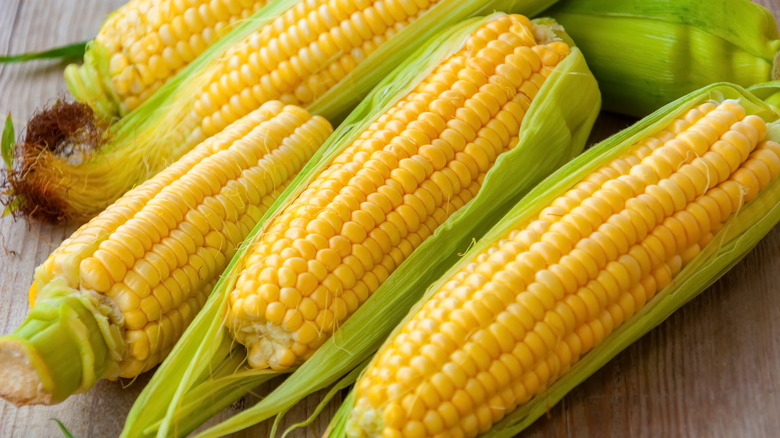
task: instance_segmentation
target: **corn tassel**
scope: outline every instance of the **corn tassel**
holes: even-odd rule
[[[616,2],[609,0],[564,0],[549,11],[550,15],[563,25],[584,53],[602,89],[605,110],[641,117],[690,92],[718,81],[732,82],[745,87],[778,78],[777,63],[780,39],[775,18],[769,10],[749,0],[715,0],[704,5],[698,0],[632,0]]]
[[[779,114],[742,88],[729,84],[714,84],[677,101],[572,161],[536,188],[507,215],[457,264],[430,288],[384,344],[357,382],[355,392],[341,409],[329,436],[514,436],[546,411],[573,387],[716,280],[751,249],[780,219],[780,133]]]
[[[241,24],[185,68],[136,110],[93,141],[84,144],[79,135],[101,129],[87,113],[87,123],[63,135],[68,141],[43,140],[35,142],[27,139],[19,149],[11,180],[11,197],[19,200],[13,205],[19,212],[49,220],[83,220],[97,213],[125,192],[186,152],[196,144],[268,100],[278,99],[288,104],[298,104],[336,124],[380,80],[424,40],[450,25],[470,16],[499,9],[539,12],[555,0],[493,0],[486,3],[481,1],[427,0],[417,3],[404,0],[362,2],[354,4],[344,0],[276,0]]]
[[[24,323],[13,334],[0,338],[0,396],[18,404],[48,404],[60,402],[72,393],[87,391],[100,378],[134,377],[160,363],[202,307],[219,276],[241,242],[331,132],[330,124],[321,117],[313,117],[303,109],[272,100],[205,142],[147,182],[129,192],[100,215],[77,230],[35,271],[35,280],[30,289],[31,311]]]
[[[277,393],[225,423],[203,432],[202,436],[219,436],[241,429],[285,410],[300,398],[335,380],[366,358],[361,341],[345,344],[333,340],[359,315],[364,306],[423,284],[431,273],[444,269],[457,258],[456,253],[489,226],[495,216],[530,185],[582,147],[598,108],[597,87],[577,49],[572,47],[559,63],[564,43],[559,41],[524,47],[535,39],[555,41],[554,26],[530,23],[523,17],[497,15],[484,19],[470,20],[441,34],[395,71],[347,119],[266,218],[267,226],[258,228],[234,260],[203,311],[147,387],[129,415],[123,436],[186,434],[213,411],[232,402],[238,385],[250,387],[302,363],[301,369],[316,367],[318,380],[291,378],[286,382],[301,385],[293,392]],[[216,363],[249,360],[237,373],[244,375],[199,400],[191,395],[217,386],[226,376],[208,371]],[[463,95],[496,99],[475,117]],[[485,147],[493,148],[494,159],[488,153],[469,170],[456,162],[478,156]],[[378,337],[389,327],[355,331],[349,336],[366,335],[364,341]],[[344,360],[305,359],[318,356],[324,347],[326,355],[349,354]],[[487,59],[503,59],[500,50],[514,51],[500,67]],[[493,84],[503,83],[513,93],[493,94]],[[236,343],[229,352],[219,346],[231,345],[233,333],[248,348]],[[449,154],[441,148],[451,141],[461,152]],[[493,143],[475,139],[492,133],[501,133]],[[426,199],[422,193],[444,183],[449,189],[433,190]],[[381,207],[398,202],[393,213],[384,213]],[[359,170],[374,169],[385,183],[370,177],[374,172]],[[539,79],[539,89],[532,80],[523,82],[522,76]],[[374,231],[366,232],[365,225],[374,223]],[[515,94],[515,102],[500,103]],[[450,116],[435,115],[440,108]],[[436,210],[441,203],[451,209]],[[512,111],[501,114],[501,106]]]

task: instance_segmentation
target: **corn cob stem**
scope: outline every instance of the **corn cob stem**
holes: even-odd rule
[[[53,404],[61,401],[74,392],[87,390],[102,375],[116,373],[116,364],[111,362],[122,354],[122,346],[117,328],[121,323],[121,317],[115,306],[93,294],[81,294],[70,288],[62,280],[50,282],[42,293],[41,301],[31,312],[25,321],[12,335],[0,338],[0,363],[4,363],[0,374],[0,395],[15,404]]]

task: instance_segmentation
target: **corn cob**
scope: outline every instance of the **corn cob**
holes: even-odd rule
[[[688,93],[717,81],[726,81],[746,86],[779,78],[777,61],[780,48],[780,38],[774,16],[769,10],[749,0],[716,0],[704,6],[697,0],[670,1],[666,0],[632,0],[617,2],[609,0],[564,0],[549,11],[550,16],[562,24],[581,48],[602,88],[605,109],[635,116],[643,116]]]
[[[441,240],[440,225],[453,216],[462,217],[475,196],[482,192],[482,183],[502,176],[490,176],[500,161],[514,167],[528,166],[525,155],[535,147],[518,143],[529,115],[540,124],[527,135],[553,131],[545,158],[527,175],[533,181],[570,153],[581,146],[593,120],[598,101],[595,84],[576,50],[557,38],[550,27],[533,24],[523,16],[501,15],[468,22],[442,35],[381,85],[350,117],[325,147],[328,151],[291,189],[290,195],[239,255],[196,324],[142,395],[128,419],[124,435],[185,433],[198,425],[193,419],[206,412],[188,392],[210,395],[208,408],[218,409],[247,391],[234,390],[240,384],[248,387],[305,362],[374,292],[394,285],[394,272],[421,248]],[[491,216],[481,216],[504,206],[503,196],[515,196],[529,183],[515,177],[504,181],[503,193],[468,222],[465,240]],[[547,90],[565,86],[581,91],[584,104],[561,113],[536,100],[551,96]],[[222,374],[197,382],[197,376],[210,376],[201,365],[239,358],[245,367],[233,380]],[[217,429],[206,431],[204,436],[223,435],[268,417],[248,410]],[[547,108],[551,120],[567,121],[547,128],[541,108]],[[160,424],[155,421],[164,405],[170,408]],[[377,98],[383,104],[365,116]],[[179,387],[172,398],[171,381]]]
[[[30,293],[31,311],[26,321],[13,334],[0,338],[0,360],[4,365],[0,375],[0,395],[17,404],[57,403],[76,391],[87,391],[98,378],[134,377],[162,361],[205,302],[216,281],[241,242],[332,130],[327,120],[311,116],[304,109],[272,100],[214,136],[159,174],[122,197],[100,215],[74,232],[36,271]],[[88,343],[79,338],[88,333]]]
[[[192,61],[209,46],[226,34],[241,20],[245,20],[265,5],[266,0],[195,0],[187,2],[171,0],[131,0],[109,16],[93,41],[89,44],[81,67],[71,63],[65,70],[65,77],[69,90],[77,101],[89,104],[100,118],[107,120],[123,116],[138,106],[186,65]]]
[[[88,122],[64,133],[37,141],[26,140],[17,150],[17,162],[9,177],[13,207],[21,213],[49,220],[83,220],[93,216],[128,190],[185,153],[196,144],[268,100],[277,99],[289,104],[301,105],[335,123],[397,63],[415,49],[415,43],[462,19],[492,8],[522,8],[524,12],[542,10],[555,0],[524,0],[517,5],[511,0],[476,1],[424,0],[417,3],[406,0],[350,2],[345,0],[276,0],[227,35],[158,91],[154,97],[91,143],[84,144],[78,135],[100,129],[89,113],[84,117]],[[33,119],[29,125],[44,124]],[[96,185],[102,187],[100,191],[90,189]],[[54,126],[72,125],[71,121]]]
[[[269,225],[265,234],[248,253],[246,263],[230,296],[227,325],[234,331],[237,340],[249,348],[248,364],[255,368],[285,369],[303,362],[438,226],[476,195],[486,174],[499,155],[515,146],[523,117],[546,77],[570,52],[565,42],[536,43],[530,21],[523,16],[506,16],[490,22],[473,35],[463,49],[449,58],[342,152]],[[492,41],[505,42],[487,47]]]
[[[620,351],[609,345],[614,333],[623,334],[622,325],[646,324],[635,316],[645,317],[663,299],[682,289],[703,263],[712,263],[715,251],[730,265],[780,220],[780,145],[776,123],[768,124],[757,112],[774,122],[779,116],[753,103],[727,99],[716,105],[710,101],[679,112],[660,132],[648,133],[646,128],[626,146],[607,144],[593,152],[600,166],[594,169],[592,156],[562,170],[560,184],[516,208],[464,259],[438,282],[385,343],[355,385],[354,404],[344,429],[333,435],[364,436],[476,436],[490,431],[497,436],[513,436],[563,395],[546,393],[558,379],[563,379],[602,346],[613,355]],[[590,169],[575,178],[567,177],[566,171],[584,165]],[[713,87],[697,96],[699,102],[722,91]],[[726,243],[733,239],[744,248],[736,252]],[[530,402],[536,405],[514,415],[513,410]],[[757,209],[751,209],[753,199],[763,194]],[[620,156],[608,151],[609,146],[622,150]],[[654,314],[656,324],[669,314]],[[493,429],[507,414],[512,418]],[[705,282],[715,281],[709,273]]]

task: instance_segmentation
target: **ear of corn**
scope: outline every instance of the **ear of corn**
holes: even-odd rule
[[[563,25],[584,53],[602,89],[605,109],[635,116],[643,116],[684,95],[714,82],[725,81],[747,86],[778,78],[777,58],[780,47],[777,25],[771,12],[750,0],[718,0],[707,2],[706,7],[698,0],[669,1],[663,0],[630,0],[617,2],[609,0],[564,0],[549,11],[550,15]]]
[[[348,146],[330,159],[330,163],[272,220],[245,256],[244,266],[228,299],[227,324],[237,341],[249,348],[248,363],[253,368],[288,369],[305,361],[396,268],[451,215],[472,199],[497,158],[514,147],[525,112],[548,76],[570,52],[566,42],[535,41],[530,21],[508,16],[495,19],[471,35],[466,45],[448,58]],[[495,47],[486,47],[492,41],[504,43]]]
[[[72,64],[65,68],[65,77],[70,93],[79,101],[89,104],[102,119],[107,120],[123,116],[138,106],[197,56],[231,30],[237,22],[248,18],[266,4],[267,0],[200,0],[185,2],[170,0],[131,0],[109,16],[84,54],[83,64],[79,66]]]
[[[31,310],[23,325],[10,335],[0,338],[0,395],[17,404],[57,403],[72,393],[87,391],[98,378],[134,377],[162,361],[205,302],[216,281],[241,242],[331,132],[330,124],[321,117],[313,117],[302,108],[271,101],[206,141],[158,175],[126,194],[99,216],[77,230],[37,269],[30,293]]]
[[[186,152],[198,143],[267,100],[278,99],[286,103],[300,105],[336,123],[392,69],[416,49],[420,43],[448,26],[480,13],[501,10],[535,13],[551,5],[555,0],[482,0],[367,1],[352,3],[346,0],[276,0],[241,24],[211,47],[158,90],[155,95],[103,135],[103,143],[79,157],[65,157],[52,152],[53,146],[27,147],[15,166],[11,196],[20,197],[19,211],[50,220],[82,220],[96,214],[122,194]],[[91,190],[96,184],[104,190]]]
[[[265,237],[281,231],[292,240],[304,236],[292,227],[279,231],[276,227],[287,222],[286,214],[305,215],[307,210],[295,207],[317,191],[335,190],[324,176],[353,171],[369,156],[357,148],[369,146],[369,133],[387,134],[399,129],[409,136],[416,128],[428,132],[420,120],[430,120],[431,113],[422,114],[419,120],[412,110],[427,97],[417,89],[457,101],[458,92],[446,91],[438,80],[462,71],[464,79],[486,80],[468,73],[483,61],[475,60],[466,70],[443,61],[463,62],[463,44],[475,44],[472,54],[481,53],[479,39],[466,38],[481,27],[508,20],[500,14],[486,18],[469,20],[442,33],[418,51],[387,78],[354,111],[266,216],[268,228],[258,227],[231,264],[203,310],[146,387],[128,416],[123,436],[181,433],[194,429],[193,418],[207,419],[199,405],[209,409],[231,404],[237,386],[252,386],[269,377],[269,372],[246,365],[228,385],[216,385],[226,377],[209,373],[216,363],[247,359],[247,348],[237,343],[229,353],[217,347],[232,342],[231,330],[245,333],[248,338],[238,338],[254,349],[253,336],[259,337],[283,313],[278,339],[294,339],[290,349],[299,357],[285,359],[286,352],[277,356],[273,345],[253,350],[249,364],[285,369],[311,356],[288,380],[259,404],[200,434],[204,437],[225,435],[285,411],[306,395],[337,381],[370,355],[433,277],[445,271],[472,240],[488,229],[496,216],[518,199],[526,189],[580,150],[598,111],[599,91],[579,51],[575,48],[550,71],[540,88],[527,88],[527,93],[536,94],[526,111],[512,110],[513,117],[522,117],[522,124],[514,126],[520,137],[506,137],[510,149],[495,160],[474,197],[446,219],[442,225],[432,224],[432,236],[418,240],[397,262],[390,257],[381,282],[369,297],[359,298],[357,310],[341,295],[330,299],[330,324],[320,324],[324,335],[337,329],[331,339],[314,331],[314,348],[301,349],[294,343],[306,338],[292,328],[287,333],[285,327],[299,313],[310,313],[303,301],[314,301],[318,294],[310,291],[298,297],[289,290],[279,290],[279,302],[264,301],[243,294],[239,283],[254,281],[257,290],[270,288],[270,278],[250,278],[249,273],[273,272],[257,268]],[[512,24],[512,32],[542,39],[553,37],[552,28],[544,24],[533,26],[534,33]],[[311,202],[311,208],[320,212],[339,211],[337,199],[326,204]],[[295,298],[299,306],[269,311],[288,298]],[[477,122],[455,110],[450,125],[455,126],[459,120]],[[400,151],[400,146],[411,146],[397,137],[387,151]],[[416,137],[420,155],[426,154],[427,140]],[[208,399],[195,397],[204,387],[213,388]],[[454,86],[457,91],[471,89],[466,80]],[[315,231],[320,225],[311,225],[312,243],[321,238]],[[269,264],[277,259],[285,266],[280,254],[264,257]],[[513,70],[501,66],[491,78],[502,75]],[[488,121],[489,130],[480,129],[480,136],[500,127]],[[398,224],[398,232],[408,232],[414,226]],[[371,258],[382,259],[370,252],[371,242],[363,240]],[[279,269],[274,275],[278,279],[289,275]],[[398,172],[385,179],[391,187]],[[349,226],[342,224],[341,231],[350,236]],[[337,268],[345,263],[328,267],[336,277]],[[286,278],[284,288],[291,289],[292,281]],[[329,280],[322,280],[323,287],[333,287]],[[348,308],[339,310],[339,297]],[[494,39],[489,31],[479,38]],[[259,335],[252,323],[261,322]],[[354,191],[347,186],[341,190],[346,194]],[[346,298],[349,286],[341,286]],[[527,48],[518,48],[518,53],[528,53]],[[300,262],[291,259],[291,269]],[[305,245],[297,250],[305,255]],[[504,46],[500,43],[492,43],[490,47]],[[293,225],[306,218],[288,222]],[[431,111],[444,101],[433,104]],[[251,306],[242,303],[256,300]]]
[[[357,382],[349,405],[339,410],[332,436],[513,436],[543,414],[569,390],[724,274],[780,221],[780,126],[778,114],[739,86],[718,83],[687,96],[583,154],[551,176],[512,209],[472,250],[432,287],[387,340]]]

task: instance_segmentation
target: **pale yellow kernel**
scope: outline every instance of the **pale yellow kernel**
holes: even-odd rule
[[[290,332],[294,332],[300,328],[303,322],[303,318],[301,312],[295,309],[289,309],[285,314],[284,318],[282,322],[282,326],[286,331]]]
[[[134,310],[129,312],[123,312],[124,316],[125,326],[130,330],[139,330],[144,328],[147,323],[148,319],[145,313],[141,310]]]
[[[266,308],[265,315],[265,319],[270,322],[276,324],[281,324],[284,318],[286,311],[285,307],[282,303],[277,301],[278,302],[269,302]]]

